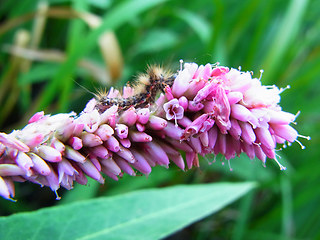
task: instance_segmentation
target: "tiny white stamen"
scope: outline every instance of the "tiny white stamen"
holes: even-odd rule
[[[232,171],[233,171],[232,167],[231,166],[230,160],[226,160],[228,161],[229,170]]]
[[[8,198],[6,199],[13,202],[17,202],[18,201],[12,198]]]
[[[299,140],[295,139],[295,143],[296,141],[300,146],[302,150],[306,148]]]
[[[283,170],[287,170],[285,169],[287,168],[280,164],[280,163],[276,158],[272,159],[277,163],[280,168],[281,172]],[[276,156],[281,157],[279,155]]]
[[[175,111],[173,114],[174,114],[175,123],[175,127],[178,127],[177,119]]]
[[[310,136],[306,136],[298,134],[298,138],[299,137],[303,138],[307,140],[311,140],[311,137]]]
[[[286,90],[292,88],[290,87],[292,86],[288,85],[284,88],[280,88],[279,93],[280,94]]]
[[[210,164],[211,166],[212,162],[210,162],[208,158],[206,157],[208,156],[203,156],[203,157],[207,162],[209,166]]]
[[[262,70],[261,68],[260,73],[259,81],[261,81],[261,80],[264,70]]]
[[[184,70],[183,69],[183,59],[181,59],[179,60],[180,64],[180,71]]]
[[[56,196],[56,200],[61,200],[61,198],[58,194],[57,190],[54,191]]]
[[[218,156],[214,155],[214,157],[212,163],[215,163],[216,161],[216,157]]]

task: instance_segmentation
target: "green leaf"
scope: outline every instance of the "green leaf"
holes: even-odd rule
[[[143,40],[138,45],[136,54],[148,53],[157,52],[168,49],[179,43],[179,39],[177,34],[171,30],[161,29],[154,29],[147,33]]]
[[[246,183],[226,183],[178,186],[160,189],[143,190],[107,198],[102,198],[74,203],[62,206],[48,208],[29,213],[22,213],[6,217],[0,217],[0,240],[14,239],[16,240],[23,239],[70,239],[88,240],[91,239],[137,239],[141,240],[146,239],[157,239],[162,238],[198,220],[223,208],[228,204],[242,196],[254,187],[254,183],[250,182]]]
[[[59,65],[54,63],[42,63],[44,64],[39,64],[32,67],[29,72],[25,73],[20,75],[18,81],[21,86],[34,83],[42,82],[48,80],[48,78],[52,77],[58,69],[59,67]]]
[[[176,16],[180,18],[186,22],[191,27],[201,40],[204,44],[207,44],[210,38],[211,32],[211,27],[207,21],[198,14],[196,14],[190,11],[184,10],[181,9],[181,10],[176,11]]]
[[[270,83],[273,79],[275,73],[278,67],[281,66],[281,62],[286,52],[289,48],[291,44],[294,40],[298,32],[298,31],[302,24],[302,17],[306,12],[309,0],[291,0],[286,13],[281,23],[276,34],[273,39],[274,39],[271,45],[267,55],[264,61],[263,67],[265,71],[264,78],[264,83]]]

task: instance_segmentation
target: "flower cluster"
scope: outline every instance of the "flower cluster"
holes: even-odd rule
[[[274,86],[262,86],[259,78],[252,78],[250,73],[209,64],[199,66],[194,63],[186,63],[178,73],[172,85],[168,85],[154,103],[142,108],[131,107],[125,111],[119,111],[117,106],[110,106],[103,112],[98,112],[96,99],[92,99],[78,116],[74,113],[52,115],[46,115],[42,112],[36,113],[30,120],[26,127],[8,134],[0,133],[0,196],[9,199],[14,196],[14,181],[29,181],[50,187],[54,192],[61,186],[67,189],[72,189],[74,180],[81,184],[87,184],[87,175],[103,184],[104,178],[101,173],[115,180],[125,173],[134,176],[138,172],[147,175],[151,172],[151,167],[158,165],[168,167],[170,160],[183,170],[199,164],[198,154],[205,155],[210,153],[221,154],[228,160],[244,152],[252,159],[256,157],[265,163],[267,157],[276,161],[279,165],[281,170],[286,169],[277,161],[275,150],[276,144],[297,141],[298,132],[289,125],[296,119],[295,115],[282,111],[279,105],[281,89]],[[130,87],[125,87],[122,98],[133,96],[135,91]],[[113,91],[113,97],[121,97],[119,92]],[[185,152],[185,160],[180,154]]]

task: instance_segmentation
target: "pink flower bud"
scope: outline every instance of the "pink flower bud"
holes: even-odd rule
[[[148,122],[150,115],[150,110],[147,108],[142,108],[144,109],[139,109],[137,113],[137,121],[142,124],[146,124]]]
[[[116,124],[116,129],[115,127],[116,133],[116,135],[121,139],[127,138],[128,136],[128,126],[123,124]]]
[[[149,119],[149,121],[147,125],[150,128],[154,130],[161,130],[165,128],[166,126],[167,128],[167,121],[165,119],[152,115],[151,115]]]
[[[114,133],[114,129],[107,124],[103,124],[99,126],[95,133],[95,134],[99,136],[101,140],[105,141],[109,139]],[[121,127],[120,128],[121,130]]]

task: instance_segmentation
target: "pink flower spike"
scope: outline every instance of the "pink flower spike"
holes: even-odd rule
[[[203,124],[199,131],[201,133],[209,131],[213,126],[215,122],[212,118],[208,118]]]
[[[174,124],[170,122],[168,122],[167,125],[167,127],[163,129],[163,130],[166,135],[167,136],[171,138],[176,140],[180,140],[182,137],[184,131],[178,126],[177,126]]]
[[[189,146],[187,142],[183,141],[181,141],[175,140],[171,139],[166,140],[174,147],[179,150],[181,150],[187,152],[193,152],[193,149]]]
[[[83,163],[86,159],[86,157],[85,157],[80,153],[72,148],[68,146],[66,146],[65,153],[64,153],[66,158],[70,160],[72,160],[76,162]]]
[[[147,125],[147,127],[152,129],[155,130],[161,130],[165,128],[166,126],[167,128],[167,121],[165,119],[152,115],[151,115],[149,119],[149,121]]]
[[[123,147],[128,148],[132,147],[131,146],[131,141],[128,139],[120,139],[119,141]]]
[[[120,145],[120,149],[116,154],[118,155],[130,163],[134,163],[136,160],[134,156],[130,150],[125,148],[121,146]]]
[[[199,136],[199,138],[201,142],[204,147],[208,147],[209,143],[209,139],[208,132],[206,131],[204,132],[202,132]]]
[[[103,167],[102,170],[103,173],[112,179],[116,181],[118,181],[119,180],[117,175],[114,174],[107,169],[108,168]]]
[[[259,142],[265,146],[266,147],[272,149],[276,147],[276,145],[268,129],[264,128],[257,127],[259,128],[254,129],[255,134],[257,137]]]
[[[44,139],[45,136],[41,133],[34,133],[36,134],[26,136],[23,140],[25,144],[27,144],[30,148],[34,148],[40,144],[41,144]]]
[[[183,118],[178,120],[178,124],[185,128],[192,124],[192,122],[188,117],[184,116]]]
[[[79,165],[82,170],[90,177],[96,180],[100,183],[102,184],[104,183],[104,179],[101,175],[99,171],[97,169],[92,163],[91,161],[87,159],[88,160],[83,163],[80,163]]]
[[[152,141],[152,137],[144,132],[139,132],[131,131],[130,134],[130,140],[133,142],[150,142]]]
[[[201,102],[197,103],[193,101],[189,101],[188,106],[188,111],[195,112],[197,112],[204,108],[204,104],[200,103]]]
[[[55,149],[61,153],[63,153],[65,150],[65,146],[62,142],[57,139],[56,139],[53,141],[52,142],[50,146]]]
[[[188,100],[185,96],[181,96],[178,101],[179,101],[179,105],[186,111],[188,108]]]
[[[43,145],[38,148],[38,155],[44,159],[50,162],[58,162],[62,160],[62,156],[60,152],[54,148],[47,146]]]
[[[259,126],[258,120],[254,116],[247,108],[242,105],[238,104],[235,104],[231,105],[231,116],[234,118],[243,122],[249,122],[251,125],[252,123],[253,128],[255,128]]]
[[[268,115],[270,118],[269,123],[274,124],[287,125],[294,121],[296,117],[295,115],[287,112],[281,111],[277,111],[270,109],[268,109]]]
[[[62,161],[58,163],[58,168],[59,182],[61,182],[63,177],[67,174],[67,175],[72,176],[80,174],[78,173],[80,172],[76,170],[68,160],[64,159]]]
[[[229,68],[225,67],[217,67],[213,69],[211,73],[211,77],[215,77],[223,75],[229,72]]]
[[[96,131],[100,124],[101,120],[100,115],[97,109],[92,110],[94,111],[88,113],[84,113],[79,117],[78,121],[79,121],[84,124],[84,128],[88,133],[92,133]]]
[[[97,169],[100,173],[102,168],[100,162],[97,157],[90,157],[90,159],[93,164]]]
[[[145,124],[148,122],[150,116],[150,112],[149,108],[141,108],[143,109],[139,109],[137,113],[137,121],[142,124],[144,125]]]
[[[118,152],[120,149],[119,143],[115,137],[111,136],[108,140],[104,142],[104,145],[105,147],[113,152]]]
[[[189,143],[196,153],[201,153],[202,151],[202,146],[200,145],[202,145],[199,138],[197,137],[190,137],[190,141]]]
[[[190,82],[192,77],[189,72],[188,69],[184,69],[183,71],[179,72],[179,73],[174,82],[172,88],[172,93],[174,97],[178,98],[182,96],[187,90],[189,87],[189,82]]]
[[[83,146],[88,147],[92,147],[97,146],[102,144],[103,142],[100,137],[94,134],[86,132],[84,132],[81,134],[81,138],[82,140]]]
[[[114,160],[111,158],[106,158],[108,159],[104,159],[101,161],[102,165],[112,173],[116,175],[119,175],[121,172],[121,170]]]
[[[136,175],[134,171],[130,165],[129,165],[127,161],[116,155],[115,154],[114,159],[116,163],[120,168],[123,171],[128,174],[132,176],[135,176]]]
[[[250,159],[254,159],[255,155],[254,145],[252,144],[247,144],[246,142],[242,142],[241,145],[243,150],[247,155]]]
[[[177,119],[181,119],[183,117],[184,111],[183,107],[180,106],[179,103],[178,99],[173,99],[166,103],[165,103],[163,107],[166,113],[166,119],[169,120],[175,119],[175,122]]]
[[[265,163],[266,161],[266,156],[260,147],[261,146],[256,145],[252,145],[254,146],[255,155],[258,159],[262,161],[262,163]]]
[[[173,96],[171,88],[168,86],[166,86],[164,90],[165,91],[165,95],[168,101],[172,100],[173,98],[174,100],[174,96]]]
[[[230,105],[235,104],[242,100],[243,98],[243,94],[240,92],[229,92],[227,95],[228,100]]]
[[[136,123],[136,127],[139,132],[144,132],[146,130],[146,126],[139,123]]]
[[[285,169],[277,160],[278,143],[284,147],[295,141],[302,145],[297,139],[300,135],[289,124],[294,123],[295,115],[282,111],[279,103],[281,90],[275,86],[263,86],[260,79],[253,78],[251,73],[225,67],[209,64],[199,66],[195,63],[185,64],[183,70],[181,62],[181,70],[169,76],[159,70],[160,75],[149,70],[148,75],[155,74],[150,80],[155,80],[154,84],[146,86],[151,95],[144,96],[140,89],[127,86],[121,91],[111,89],[102,100],[91,99],[79,116],[74,113],[50,115],[46,115],[42,112],[36,113],[22,130],[14,130],[11,134],[0,133],[0,195],[9,198],[14,196],[14,182],[28,181],[50,187],[55,192],[60,186],[71,190],[75,181],[81,184],[87,184],[87,175],[103,184],[102,172],[116,181],[126,173],[133,176],[137,173],[148,175],[153,167],[159,165],[169,167],[170,162],[174,162],[182,170],[200,165],[198,155],[221,154],[221,159],[230,159],[245,153],[252,159],[256,157],[265,163],[267,157],[273,159],[279,165],[281,170]],[[125,97],[127,102],[122,102]]]
[[[234,139],[239,140],[242,132],[241,129],[241,128],[237,120],[232,118],[231,121],[231,126],[229,130],[228,130],[230,134]]]
[[[151,172],[151,168],[149,164],[142,154],[141,154],[137,151],[136,150],[132,150],[132,153],[137,161],[133,163],[132,162],[132,166],[142,173],[146,175],[149,175]]]
[[[75,123],[75,125],[73,135],[76,136],[80,136],[80,135],[82,132],[84,128],[84,124],[82,123]]]
[[[163,165],[167,166],[169,163],[169,159],[167,155],[163,149],[162,149],[160,145],[159,145],[153,141],[154,142],[145,143],[143,146],[144,150],[148,152],[151,156],[152,155],[154,160],[160,164],[158,165]]]
[[[18,166],[14,164],[0,164],[0,176],[4,177],[7,176],[12,176],[25,175],[25,171],[21,168]]]
[[[53,190],[51,191],[56,191],[60,186],[58,177],[54,170],[51,168],[50,174],[46,176],[46,180],[48,181],[49,187]],[[61,199],[58,196],[57,195],[57,200]]]
[[[114,133],[114,129],[107,124],[103,124],[99,126],[95,133],[97,135],[101,138],[101,140],[105,141],[109,139]]]
[[[214,127],[210,129],[208,133],[209,143],[208,147],[211,149],[214,149],[214,145],[215,146],[218,134],[218,131],[216,127]]]
[[[128,134],[128,126],[123,124],[116,124],[116,129],[115,127],[116,133],[116,135],[121,139],[127,138]]]
[[[36,171],[42,175],[46,176],[50,174],[51,171],[50,168],[46,162],[47,161],[45,161],[37,155],[33,153],[29,153],[29,157],[30,157],[34,165],[32,168]]]
[[[82,145],[82,140],[80,138],[73,136],[75,137],[71,137],[68,141],[68,142],[73,149],[78,150],[82,148],[83,144]]]
[[[185,130],[183,134],[183,135],[182,139],[186,139],[195,134],[197,134],[203,125],[203,123],[207,120],[208,116],[208,114],[202,114],[202,115],[196,118]]]
[[[176,155],[168,154],[168,155],[170,159],[171,160],[182,170],[184,171],[185,167],[184,159],[183,158],[180,154]]]
[[[33,115],[29,120],[28,122],[29,124],[35,122],[36,122],[41,119],[44,115],[44,111],[40,111],[42,112],[38,112]]]
[[[5,146],[16,149],[23,152],[28,152],[30,150],[28,146],[22,142],[18,140],[14,137],[10,135],[4,133],[0,133],[0,143],[3,143]]]
[[[111,156],[111,154],[109,154],[109,152],[104,146],[100,145],[98,146],[97,146],[92,149],[92,153],[96,156],[102,159],[105,159]]]
[[[97,100],[94,98],[90,100],[89,101],[86,105],[83,111],[84,113],[88,113],[92,112],[95,108],[97,103]]]
[[[210,94],[215,91],[215,90],[217,87],[217,83],[213,81],[210,81],[212,82],[208,82],[202,89],[200,89],[194,98],[193,101],[195,104],[198,103],[204,99]]]
[[[133,126],[136,122],[138,118],[136,111],[135,113],[135,109],[134,107],[130,107],[130,108],[121,114],[119,122],[125,124],[129,126]]]
[[[1,196],[7,199],[10,199],[10,193],[7,185],[3,178],[0,175],[0,196]]]
[[[192,166],[196,165],[197,158],[197,154],[194,152],[189,152],[187,153],[186,154],[186,160],[188,169],[191,169],[192,167]]]
[[[114,118],[118,113],[118,106],[115,105],[111,107],[104,111],[100,116],[101,123],[106,123],[110,121],[110,119]]]
[[[276,135],[290,142],[294,142],[297,139],[298,135],[297,131],[295,129],[288,125],[283,125],[273,124],[271,125],[270,125],[274,131],[275,135]]]
[[[256,136],[253,130],[251,125],[249,123],[245,122],[239,122],[239,124],[241,128],[241,137],[246,143],[251,144],[255,142],[256,138]]]

